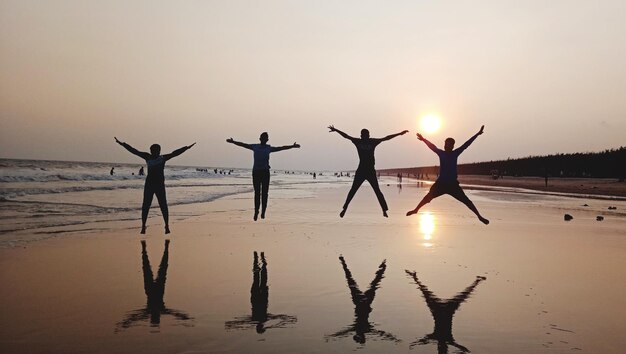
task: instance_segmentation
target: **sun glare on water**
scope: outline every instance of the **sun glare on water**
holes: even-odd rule
[[[441,121],[439,117],[435,115],[431,114],[422,117],[420,123],[422,132],[427,134],[431,134],[436,132],[440,129],[441,125]]]

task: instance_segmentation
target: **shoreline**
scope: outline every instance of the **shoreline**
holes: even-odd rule
[[[507,188],[528,190],[526,191],[506,190],[510,192],[519,192],[524,193],[541,192],[537,194],[544,194],[583,198],[603,199],[614,200],[626,200],[626,182],[620,182],[616,179],[574,178],[550,178],[548,181],[548,187],[545,187],[545,179],[541,177],[506,177],[495,180],[490,176],[476,175],[458,175],[458,182],[469,189],[482,189],[475,186],[496,187],[497,190]],[[434,182],[437,177],[433,177],[426,179],[416,179],[413,177],[405,177],[412,181]],[[381,176],[394,176],[382,172]]]
[[[139,235],[139,214],[132,220],[105,223],[98,232],[83,231],[0,250],[0,281],[11,286],[0,290],[6,321],[0,325],[0,349],[4,352],[56,352],[131,353],[140,350],[157,353],[188,352],[353,352],[408,352],[412,341],[432,332],[434,317],[405,270],[415,270],[420,280],[438,296],[449,298],[469,285],[479,276],[486,278],[454,319],[453,336],[464,346],[476,352],[544,353],[547,347],[559,352],[592,348],[606,353],[626,345],[619,333],[625,328],[623,306],[597,308],[596,303],[621,304],[624,287],[621,277],[625,216],[610,213],[601,224],[594,219],[600,210],[605,210],[609,203],[595,202],[588,208],[580,208],[578,199],[534,197],[520,199],[510,194],[467,192],[492,222],[488,227],[479,223],[467,208],[449,196],[438,199],[415,217],[405,217],[403,211],[410,209],[428,186],[417,186],[411,181],[401,188],[391,183],[381,186],[393,213],[384,219],[372,188],[364,184],[343,219],[337,216],[349,187],[316,189],[303,193],[274,189],[269,201],[268,218],[254,223],[252,195],[230,196],[208,203],[175,206],[171,211],[172,235],[163,234],[163,221],[156,212],[148,221],[148,234]],[[355,310],[345,269],[363,291],[381,268],[385,272],[374,302],[362,342],[355,341]],[[255,283],[254,251],[267,258],[265,299],[256,303],[250,295]],[[163,292],[157,304],[162,311],[150,312],[154,308],[145,287],[146,273],[154,280],[163,268]],[[253,321],[255,305],[268,315],[267,321]],[[562,220],[564,208],[576,217],[571,223]],[[386,340],[377,333],[390,333],[400,341]],[[581,255],[584,262],[572,264],[568,261]],[[429,343],[425,350],[436,351],[436,343]],[[619,210],[626,210],[626,202],[617,202]],[[345,257],[346,269],[338,256]],[[148,246],[143,253],[141,240]]]

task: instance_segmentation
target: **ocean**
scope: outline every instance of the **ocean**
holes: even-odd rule
[[[137,220],[139,226],[145,176],[138,175],[142,164],[0,159],[0,247],[15,247],[24,243],[66,233],[104,230],[102,225],[113,225],[111,221]],[[250,169],[166,165],[165,172],[168,203],[170,207],[170,218],[174,221],[197,215],[177,211],[176,206],[200,203],[209,203],[220,198],[253,192]],[[351,182],[349,178],[337,178],[331,172],[323,173],[314,180],[310,173],[299,171],[273,171],[270,188],[270,197],[295,198],[311,195],[313,189],[322,186],[340,185]],[[155,197],[148,217],[162,217]],[[110,169],[115,166],[115,173],[111,176]],[[203,209],[195,208],[196,213]]]

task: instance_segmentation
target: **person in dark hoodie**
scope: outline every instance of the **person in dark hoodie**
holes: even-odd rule
[[[359,157],[359,164],[354,176],[354,181],[339,216],[343,218],[352,199],[364,181],[367,180],[373,188],[383,212],[383,217],[388,217],[388,207],[384,197],[379,186],[375,169],[375,163],[374,150],[381,142],[389,140],[398,136],[406,134],[407,130],[381,138],[371,138],[368,129],[361,129],[361,138],[356,138],[352,137],[330,125],[328,127],[331,132],[336,132],[344,138],[349,140],[356,146]]]
[[[139,151],[128,144],[120,141],[115,136],[115,141],[131,153],[145,160],[148,168],[148,172],[145,180],[143,201],[142,208],[142,221],[141,234],[145,234],[146,230],[146,223],[149,211],[154,195],[156,195],[162,214],[165,224],[165,234],[170,234],[169,223],[169,215],[164,180],[164,171],[165,163],[172,158],[180,155],[195,145],[196,143],[178,149],[169,154],[161,155],[161,148],[159,144],[154,144],[150,146],[150,153]]]

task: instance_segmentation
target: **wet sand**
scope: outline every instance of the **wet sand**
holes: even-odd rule
[[[437,353],[438,344],[452,352],[465,348],[476,353],[620,353],[625,350],[626,310],[626,202],[473,190],[467,193],[492,224],[484,227],[464,206],[447,196],[435,200],[416,216],[404,217],[427,191],[427,185],[405,184],[401,189],[391,183],[382,187],[391,209],[389,219],[383,218],[371,188],[364,186],[356,196],[345,218],[338,217],[347,187],[323,189],[294,198],[288,190],[271,194],[267,220],[252,222],[251,194],[229,197],[211,203],[172,208],[173,220],[168,255],[163,299],[159,301],[159,268],[165,248],[161,219],[151,217],[147,236],[138,235],[138,221],[110,223],[110,230],[93,233],[74,233],[27,244],[24,248],[0,249],[1,309],[0,352],[204,353],[225,352],[345,352],[349,351]],[[447,303],[454,314],[450,335],[439,328],[434,335],[433,313],[455,295],[475,283],[478,275],[482,277],[467,300]],[[404,270],[415,271],[420,284],[434,295],[427,304],[418,284]],[[207,215],[185,217],[200,207]],[[147,268],[152,270],[152,282],[144,282]],[[381,272],[375,291],[366,291]],[[573,214],[575,220],[563,222],[563,213]],[[146,239],[146,252],[142,255],[141,239]],[[347,281],[346,268],[356,284]],[[596,215],[604,215],[605,221],[595,221]],[[255,250],[259,261],[253,267]],[[259,252],[264,252],[265,268]],[[343,255],[346,269],[338,258]]]
[[[521,188],[523,189],[540,191],[548,193],[564,193],[607,197],[613,199],[626,200],[626,182],[620,182],[616,179],[584,178],[549,178],[547,187],[546,187],[544,178],[534,177],[512,177],[506,176],[503,178],[495,180],[489,176],[463,175],[458,177],[461,184],[466,184],[499,187]]]

